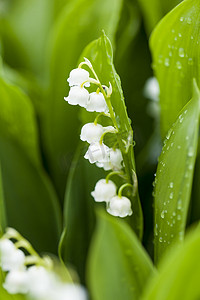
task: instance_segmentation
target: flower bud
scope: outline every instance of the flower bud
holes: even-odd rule
[[[70,73],[69,78],[66,80],[69,82],[69,86],[79,86],[84,82],[84,86],[89,87],[90,85],[90,83],[89,82],[85,82],[85,81],[89,80],[89,72],[84,69],[80,68],[75,68],[77,69],[73,69]]]
[[[88,143],[92,143],[99,142],[101,137],[104,132],[104,128],[100,124],[88,123],[82,127],[81,132],[80,139],[83,141],[87,141]]]
[[[132,215],[131,204],[130,200],[126,197],[124,197],[114,196],[110,201],[108,204],[107,211],[110,214],[114,216],[121,217],[123,218],[124,217]]]
[[[69,104],[74,105],[78,105],[82,107],[86,108],[87,103],[89,98],[89,93],[85,88],[78,86],[74,86],[70,88],[69,95],[68,97],[64,97],[64,100],[68,102]]]
[[[107,183],[105,179],[101,179],[96,183],[95,188],[93,192],[91,192],[91,194],[96,202],[101,202],[105,201],[106,202],[110,201],[110,199],[116,195],[116,192],[117,188],[115,184],[110,180],[109,179]]]
[[[102,93],[100,92],[98,93],[94,92],[90,94],[89,100],[87,104],[86,110],[90,112],[101,112],[108,113],[109,111],[109,110],[104,97]]]
[[[25,256],[23,252],[19,249],[16,249],[14,245],[11,241],[7,240],[3,240],[1,241],[0,252],[1,252],[0,259],[1,267],[3,271],[7,271],[16,270],[24,267],[25,260]]]

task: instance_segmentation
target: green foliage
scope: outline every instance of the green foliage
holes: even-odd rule
[[[155,201],[154,205],[155,209],[155,234],[154,241],[155,261],[158,262],[168,247],[175,241],[182,241],[184,234],[188,212],[192,183],[194,167],[196,157],[198,141],[199,123],[200,93],[194,80],[193,94],[193,98],[184,108],[169,132],[165,141],[163,149],[159,159],[155,182]]]
[[[169,255],[165,257],[161,264],[159,268],[159,273],[155,277],[150,280],[142,300],[160,300],[158,299],[169,300],[182,299],[184,300],[199,299],[200,293],[199,282],[198,282],[200,274],[199,256],[200,238],[200,232],[199,228],[189,233],[187,238],[184,244],[180,247],[174,247],[173,251]]]
[[[199,226],[187,234],[187,228],[197,226],[193,223],[200,220],[200,191],[199,112],[200,106],[199,53],[200,5],[198,0],[171,0],[167,1],[149,0],[67,0],[0,0],[0,213],[0,237],[7,226],[13,227],[28,239],[40,253],[48,252],[59,255],[60,260],[72,273],[62,272],[63,279],[82,283],[93,300],[132,299],[151,300],[196,300],[200,298],[199,281],[200,266],[198,262],[200,239]],[[86,150],[83,143],[79,145],[80,126],[88,122],[93,122],[97,115],[66,103],[63,98],[68,95],[69,89],[66,80],[71,72],[85,57],[90,60],[101,83],[107,86],[112,85],[111,104],[114,112],[111,119],[100,116],[100,123],[105,126],[114,124],[118,131],[116,135],[106,134],[103,139],[106,145],[119,147],[122,152],[125,173],[113,179],[118,187],[127,182],[133,185],[134,192],[128,188],[122,193],[131,200],[133,215],[122,220],[105,214],[105,203],[95,203],[91,195],[97,181],[107,175],[105,171],[89,164],[83,157]],[[160,86],[160,102],[151,99],[153,95],[144,95],[145,81],[152,75],[150,54],[147,37],[151,32],[150,45],[153,62],[152,66]],[[24,296],[7,294],[2,285],[6,275],[0,271],[0,300],[25,300]],[[152,180],[157,167],[153,196]],[[88,91],[94,91],[92,83]],[[100,208],[95,216],[96,207]]]
[[[131,229],[125,223],[107,215],[102,212],[98,212],[98,222],[91,246],[89,255],[88,268],[88,279],[90,291],[91,291],[92,299],[97,300],[103,299],[107,300],[112,299],[138,299],[144,289],[148,279],[155,273],[152,262],[141,245],[139,241]]]
[[[199,85],[199,66],[198,62],[199,58],[199,49],[198,45],[199,41],[199,17],[200,8],[199,1],[189,0],[183,2],[179,5],[166,16],[161,21],[152,34],[150,43],[153,57],[153,66],[160,85],[160,96],[161,118],[161,128],[162,136],[163,138],[177,117],[180,111],[183,107],[192,97],[192,79],[197,77],[197,82]]]

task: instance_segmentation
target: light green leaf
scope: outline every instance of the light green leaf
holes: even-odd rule
[[[161,128],[163,138],[177,117],[179,112],[192,96],[192,78],[197,78],[197,82],[199,85],[199,44],[200,5],[198,0],[185,0],[166,16],[162,20],[155,29],[151,37],[150,44],[153,57],[153,66],[160,85]]]
[[[138,1],[141,7],[143,13],[147,31],[149,33],[151,33],[152,30],[161,18],[181,1],[183,0],[170,0],[166,1],[154,0],[150,1],[146,0],[140,0]]]
[[[179,246],[172,249],[171,253],[167,255],[160,265],[158,275],[149,281],[147,288],[145,291],[144,296],[140,299],[145,300],[175,300],[179,299],[184,300],[195,300],[199,299],[200,295],[200,287],[199,283],[200,271],[200,262],[199,258],[200,240],[200,232],[199,228],[193,231],[186,236],[186,240],[184,244],[180,247]]]
[[[59,191],[62,198],[63,197],[66,181],[66,175],[69,169],[71,157],[77,146],[78,140],[78,129],[80,124],[77,115],[78,109],[69,105],[64,101],[63,97],[67,95],[69,89],[66,81],[71,70],[77,67],[77,61],[84,47],[98,36],[103,27],[113,40],[117,25],[122,4],[122,0],[90,0],[74,0],[68,2],[62,12],[58,19],[51,37],[49,46],[50,52],[49,56],[50,60],[48,64],[50,65],[50,74],[49,89],[46,104],[44,110],[43,137],[51,174],[54,179],[56,186]]]
[[[36,73],[40,73],[44,70],[45,54],[48,34],[53,18],[53,2],[48,0],[20,0],[18,1],[8,1],[7,7],[4,7],[4,13],[0,13],[0,32],[2,39],[4,51],[4,57],[6,62],[13,67],[26,68]]]
[[[102,35],[99,39],[94,41],[88,45],[81,56],[80,61],[83,61],[83,56],[90,60],[96,73],[101,83],[109,87],[109,82],[111,83],[112,87],[111,103],[115,114],[119,131],[116,135],[118,139],[119,145],[122,152],[125,166],[125,171],[128,177],[129,183],[133,184],[133,177],[135,173],[135,166],[133,148],[133,134],[129,119],[127,113],[122,89],[120,79],[114,68],[112,47],[110,42],[106,35],[103,32]],[[131,199],[132,203],[133,214],[130,219],[133,227],[137,235],[141,238],[143,233],[143,219],[141,207],[138,192],[136,192],[135,196],[129,195]]]
[[[38,134],[37,129],[36,118],[34,110],[32,104],[30,100],[18,87],[8,84],[0,77],[0,101],[1,105],[0,116],[0,132],[7,136],[10,139],[14,140],[28,155],[30,159],[34,164],[39,166],[41,163],[40,159],[40,155],[38,143]]]
[[[155,254],[155,261],[158,262],[171,243],[175,241],[182,241],[183,239],[186,223],[190,198],[194,167],[196,157],[198,141],[199,123],[200,99],[200,94],[195,81],[194,80],[193,93],[193,98],[184,108],[169,132],[165,141],[163,149],[159,159],[159,162],[156,174],[155,187],[155,201],[154,205],[155,209],[155,236],[154,240]]]
[[[139,298],[150,276],[152,276],[155,271],[151,261],[134,233],[127,224],[121,220],[112,217],[102,212],[98,214],[98,221],[97,226],[90,249],[88,261],[88,284],[90,293],[93,300],[107,300],[114,299],[119,300],[123,299],[130,300]]]

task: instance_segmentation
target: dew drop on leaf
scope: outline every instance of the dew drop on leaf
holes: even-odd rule
[[[185,48],[179,48],[179,52],[178,53],[180,57],[184,57],[185,56],[184,49]]]

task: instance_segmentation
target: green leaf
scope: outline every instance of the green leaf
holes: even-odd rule
[[[102,169],[99,169],[94,166],[89,165],[83,156],[87,149],[79,147],[74,158],[69,174],[66,189],[64,208],[64,228],[65,232],[62,237],[60,243],[60,255],[65,264],[69,264],[69,263],[75,267],[83,283],[84,282],[86,257],[87,257],[88,247],[94,227],[94,200],[91,195],[91,193],[97,181],[102,175],[104,173]]]
[[[1,33],[4,51],[4,56],[7,63],[13,67],[25,68],[36,73],[42,72],[44,70],[45,54],[47,39],[50,27],[52,23],[53,17],[52,10],[53,12],[53,5],[52,1],[46,0],[20,0],[16,2],[10,1],[4,9],[4,13],[0,15],[0,33]]]
[[[14,140],[28,155],[31,161],[37,166],[41,165],[40,153],[38,143],[38,134],[35,113],[32,104],[30,100],[18,87],[8,84],[0,77],[0,101],[1,105],[0,116],[0,132],[4,135],[10,139]]]
[[[198,0],[186,0],[180,4],[164,18],[162,20],[155,29],[151,37],[150,44],[153,57],[153,66],[160,85],[161,124],[161,129],[163,138],[178,116],[179,112],[192,96],[192,78],[197,78],[197,82],[199,85],[199,44],[200,5]]]
[[[0,78],[0,101],[1,105],[0,116],[0,156],[5,207],[7,218],[7,225],[16,228],[20,233],[24,235],[41,251],[51,251],[56,252],[60,231],[61,220],[60,215],[60,208],[58,205],[58,200],[52,185],[44,171],[41,164],[38,142],[38,135],[35,114],[30,99],[17,88],[6,83]]]
[[[114,111],[119,131],[118,136],[118,140],[120,144],[121,141],[121,150],[123,154],[123,159],[124,159],[126,175],[128,176],[129,183],[133,183],[134,180],[133,177],[135,173],[135,165],[133,149],[133,134],[129,119],[127,113],[122,89],[120,79],[114,68],[112,47],[110,42],[104,32],[99,39],[94,41],[88,45],[81,56],[80,61],[84,61],[83,56],[90,60],[96,73],[101,83],[107,86],[111,83],[112,87],[111,103]],[[141,207],[138,192],[136,192],[135,196],[129,195],[131,199],[132,203],[133,214],[130,219],[133,227],[137,235],[141,238],[143,233],[143,219]]]
[[[199,276],[200,278],[200,263],[199,259],[200,239],[200,232],[199,228],[190,232],[186,238],[185,243],[181,247],[179,246],[172,249],[171,253],[167,255],[160,265],[158,275],[150,280],[144,294],[144,296],[140,299],[145,300],[175,300],[179,299],[186,300],[194,300],[199,299],[200,293]]]
[[[90,249],[88,261],[88,284],[92,299],[97,300],[123,299],[130,300],[139,298],[150,276],[152,276],[155,271],[151,261],[134,233],[127,224],[121,220],[112,217],[102,212],[98,214],[98,221],[97,226]]]
[[[152,30],[161,18],[181,1],[183,0],[170,0],[166,1],[154,0],[150,1],[146,0],[140,0],[138,1],[141,7],[143,13],[147,31],[149,33],[151,33]]]
[[[47,99],[44,110],[43,136],[45,148],[50,169],[51,175],[54,179],[57,189],[63,199],[63,196],[66,183],[66,175],[69,170],[70,162],[72,156],[78,144],[78,130],[80,125],[77,114],[78,109],[67,104],[62,98],[67,95],[68,89],[67,79],[71,70],[77,67],[77,61],[81,53],[85,46],[99,35],[102,28],[104,28],[110,37],[113,39],[117,26],[122,3],[122,0],[90,0],[74,0],[68,2],[62,13],[58,19],[51,37],[49,46],[50,52],[49,56],[50,58],[49,64],[51,69],[46,72],[50,74],[49,89]]]
[[[194,80],[193,91],[193,98],[184,108],[169,132],[165,141],[163,149],[159,159],[159,162],[156,174],[155,187],[155,236],[154,240],[155,252],[155,260],[157,263],[173,241],[182,241],[183,239],[186,223],[190,198],[194,168],[196,157],[198,141],[199,123],[200,99],[200,93],[195,81]]]

